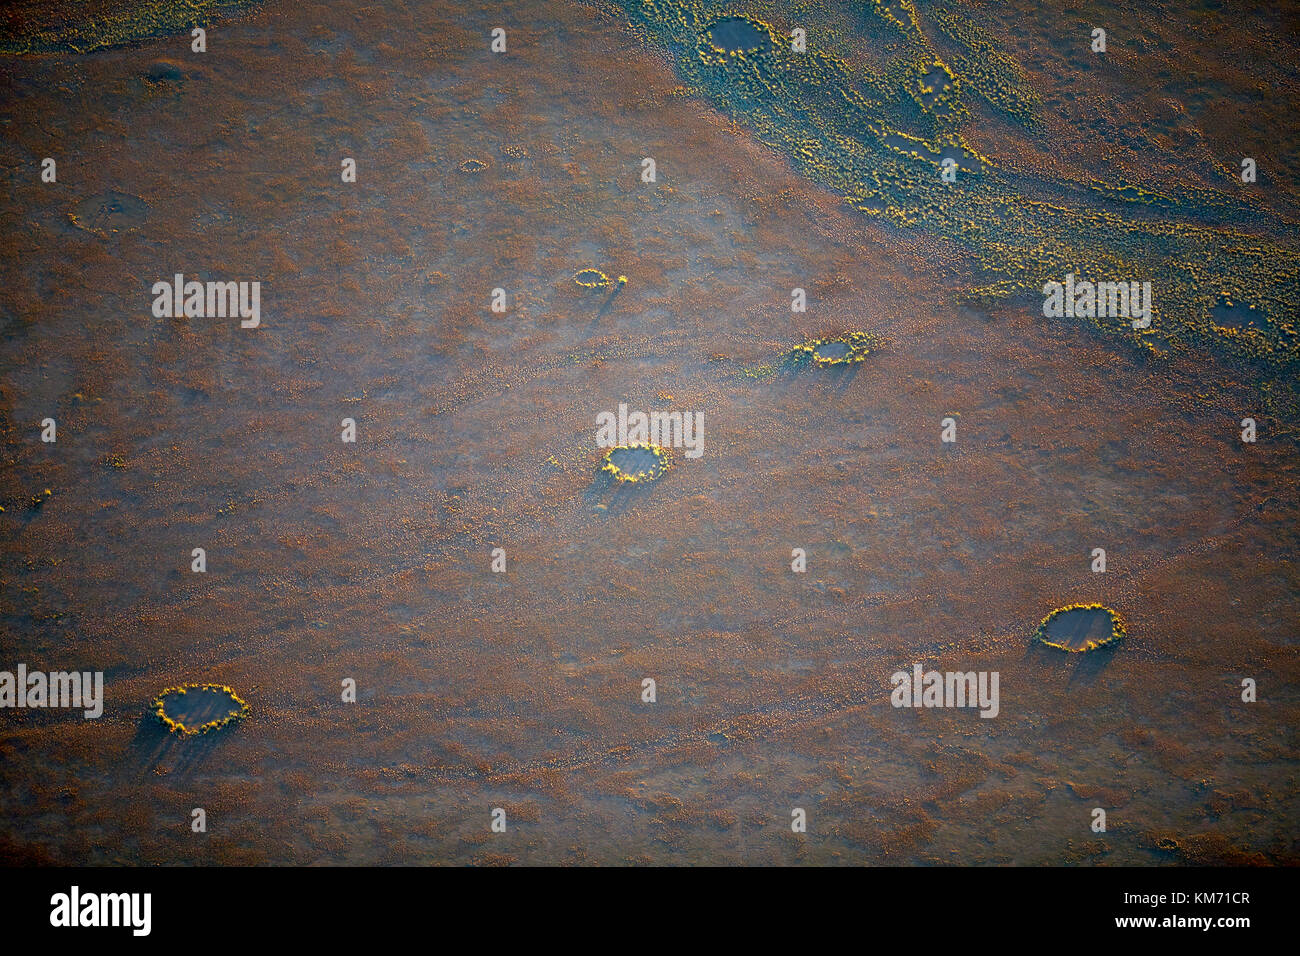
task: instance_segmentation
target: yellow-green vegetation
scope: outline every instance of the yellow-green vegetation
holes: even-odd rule
[[[651,482],[662,476],[670,468],[670,460],[667,453],[662,447],[647,443],[631,443],[610,448],[603,457],[601,471],[609,475],[617,482],[633,484]]]
[[[810,362],[820,367],[852,365],[864,361],[870,353],[880,348],[880,341],[877,337],[865,332],[850,332],[838,336],[814,340],[794,347],[786,355],[788,362],[798,365]]]
[[[1083,653],[1118,642],[1125,637],[1126,631],[1122,618],[1117,612],[1099,603],[1072,604],[1054,610],[1040,622],[1034,636],[1036,640],[1047,646],[1073,653]],[[1050,634],[1051,625],[1063,616],[1073,615],[1078,616],[1080,612],[1098,612],[1105,615],[1109,621],[1109,633],[1101,636],[1087,636],[1090,628],[1086,627],[1078,633],[1082,636],[1076,641],[1069,640],[1063,635]]]
[[[251,711],[249,706],[230,686],[219,684],[186,684],[164,689],[154,700],[151,706],[154,716],[171,732],[183,736],[194,736],[218,731],[235,722],[248,716]],[[197,723],[187,724],[173,716],[186,696],[202,692],[226,700],[227,708],[225,713]]]
[[[0,19],[0,54],[87,53],[187,31],[197,26],[206,28],[223,18],[238,15],[255,5],[256,0],[67,0],[39,3],[26,0],[12,5]]]
[[[487,169],[489,165],[486,161],[476,158],[470,158],[461,162],[458,167],[462,172],[470,174],[475,174],[483,171]]]
[[[589,267],[580,270],[574,274],[573,279],[576,284],[584,288],[593,289],[610,287],[616,281],[619,288],[628,282],[626,275],[619,275],[616,280],[612,280],[609,276],[599,269]]]
[[[968,16],[940,9],[933,14],[934,23],[954,45],[962,50],[953,58],[953,70],[980,96],[995,108],[1030,129],[1038,127],[1041,101],[1032,88],[1028,74],[1014,58],[1003,51],[995,38],[970,20]]]
[[[1179,182],[1155,190],[1124,183],[1089,182],[980,154],[967,139],[974,122],[968,90],[1014,120],[1027,140],[1043,136],[1040,99],[1030,86],[1030,75],[989,30],[975,24],[970,11],[903,0],[875,0],[843,8],[803,0],[742,2],[702,0],[621,0],[629,18],[648,41],[672,51],[687,94],[703,97],[790,159],[807,177],[841,194],[854,207],[898,227],[923,230],[940,238],[935,268],[952,271],[966,301],[994,301],[1020,296],[1041,309],[1044,284],[1071,274],[1090,281],[1151,281],[1153,290],[1152,327],[1136,330],[1125,316],[1081,319],[1146,351],[1205,347],[1260,378],[1291,378],[1300,365],[1300,333],[1292,306],[1300,291],[1300,269],[1293,244],[1274,238],[1294,230],[1259,228],[1272,214],[1223,189]],[[1269,320],[1268,327],[1226,332],[1211,320],[1211,308],[1223,298],[1256,305]],[[774,40],[753,49],[729,52],[713,38],[720,22],[744,20]],[[958,162],[958,181],[945,183],[940,172],[948,157]],[[792,30],[806,29],[806,51],[793,50]]]

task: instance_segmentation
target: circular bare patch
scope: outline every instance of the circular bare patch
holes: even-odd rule
[[[612,476],[615,481],[631,483],[647,482],[657,480],[669,467],[669,459],[666,451],[659,446],[647,444],[629,444],[612,447],[603,458],[602,471]]]
[[[1076,604],[1056,609],[1041,622],[1035,634],[1036,639],[1047,646],[1074,653],[1082,653],[1115,643],[1124,637],[1126,633],[1122,619],[1118,613],[1100,604]]]
[[[214,684],[186,684],[165,689],[153,702],[153,714],[170,731],[185,737],[217,731],[247,716],[251,709],[229,686]]]
[[[797,363],[810,361],[819,366],[832,366],[851,365],[864,361],[868,355],[880,346],[875,337],[863,332],[851,332],[838,336],[812,341],[795,347],[788,356]]]
[[[149,205],[137,197],[111,190],[82,200],[76,204],[68,216],[73,225],[102,238],[134,230],[143,224],[148,217]]]
[[[722,18],[710,25],[706,31],[707,38],[716,51],[731,55],[756,53],[771,49],[773,45],[771,30],[765,23],[741,16]]]

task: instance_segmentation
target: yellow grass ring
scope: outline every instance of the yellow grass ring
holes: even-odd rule
[[[1047,646],[1073,653],[1083,653],[1116,643],[1127,635],[1122,617],[1115,611],[1099,603],[1086,604],[1073,604],[1053,610],[1039,625],[1034,636],[1037,641]]]
[[[646,443],[631,443],[610,448],[603,457],[601,471],[609,475],[617,482],[633,484],[651,482],[662,476],[670,468],[670,460],[666,451],[659,446]]]
[[[152,713],[170,732],[183,736],[194,736],[218,731],[250,714],[251,708],[231,687],[219,684],[186,684],[164,689],[152,702]]]
[[[791,350],[790,356],[798,362],[810,361],[817,366],[825,367],[857,364],[865,360],[868,355],[879,348],[879,343],[872,335],[860,332],[854,332],[835,337],[815,340],[798,346]]]
[[[602,271],[591,266],[580,270],[574,274],[573,281],[581,287],[589,289],[607,288],[615,281]],[[616,281],[620,287],[629,281],[625,275],[619,275]]]
[[[487,169],[489,164],[481,159],[471,158],[465,160],[459,164],[460,171],[469,174],[475,174],[483,171]]]

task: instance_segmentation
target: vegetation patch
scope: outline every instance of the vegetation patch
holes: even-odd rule
[[[1082,653],[1113,644],[1123,639],[1126,633],[1122,618],[1118,613],[1099,603],[1069,605],[1052,611],[1040,624],[1034,638],[1047,646],[1073,653]]]
[[[880,343],[876,337],[864,332],[851,332],[839,336],[811,341],[794,347],[787,355],[787,361],[797,366],[807,364],[825,367],[853,365],[864,361],[869,354],[879,349]]]
[[[152,703],[153,715],[171,732],[183,736],[193,736],[220,731],[231,724],[248,716],[250,712],[249,705],[229,686],[218,684],[186,684],[164,689]]]
[[[605,455],[602,461],[601,471],[609,475],[616,481],[624,483],[642,483],[651,482],[662,476],[670,466],[670,461],[666,451],[658,445],[638,443],[614,446]]]

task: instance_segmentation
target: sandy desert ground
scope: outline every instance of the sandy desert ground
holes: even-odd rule
[[[1175,275],[1151,337],[1043,315],[1040,294],[970,292],[1026,274],[1017,223],[1058,201],[1081,211],[1051,255],[1109,255],[1103,216],[1126,235],[1163,237],[1125,261],[1218,272],[1225,286],[1288,302],[1295,272],[1266,272],[1298,249],[1297,16],[1262,5],[945,5],[982,26],[1020,65],[1038,100],[1032,129],[971,94],[959,128],[1001,190],[970,210],[919,203],[914,225],[847,201],[841,166],[802,167],[769,115],[703,86],[657,9],[548,0],[477,4],[262,3],[216,21],[202,55],[177,31],[83,53],[43,51],[1,55],[0,331],[0,668],[104,671],[104,717],[50,710],[0,711],[0,858],[11,863],[1293,864],[1299,859],[1297,478],[1293,317],[1276,309],[1253,331],[1222,301],[1219,333],[1194,310],[1217,290]],[[704,454],[630,489],[600,479],[595,417],[619,405],[704,414]],[[867,75],[886,20],[860,6],[733,4],[700,15],[749,14],[774,27],[827,24],[848,77]],[[1000,673],[1000,715],[891,707],[890,674],[914,666]],[[154,318],[151,285],[179,273],[198,279],[261,281],[261,326],[245,330],[236,318]],[[171,737],[149,717],[154,695],[180,682],[230,684],[251,706],[249,719],[202,739]],[[1033,643],[1034,628],[1053,607],[1092,601],[1123,614],[1128,634],[1117,646],[1071,655]],[[781,358],[801,342],[869,331],[882,346],[850,368],[789,367]],[[1093,183],[1134,183],[1169,200],[1126,204]],[[617,289],[582,289],[572,278],[586,267],[629,279]],[[917,3],[922,31],[949,57],[934,3]],[[1008,222],[996,243],[956,223],[997,214]],[[1086,47],[1095,21],[1113,38],[1104,61]],[[1233,181],[1242,154],[1258,160],[1258,184]],[[57,183],[40,182],[44,156],[57,157]],[[192,808],[206,808],[208,833],[190,832]],[[1241,442],[1242,418],[1258,419],[1259,441]],[[507,53],[488,49],[495,26],[507,29]],[[341,158],[357,159],[357,182],[341,182]],[[793,807],[807,810],[808,832],[791,832]],[[206,549],[207,573],[190,572],[193,548]],[[791,312],[792,288],[807,290],[807,312]],[[357,442],[340,441],[341,419],[356,420]],[[641,182],[642,158],[655,158],[657,182]]]

